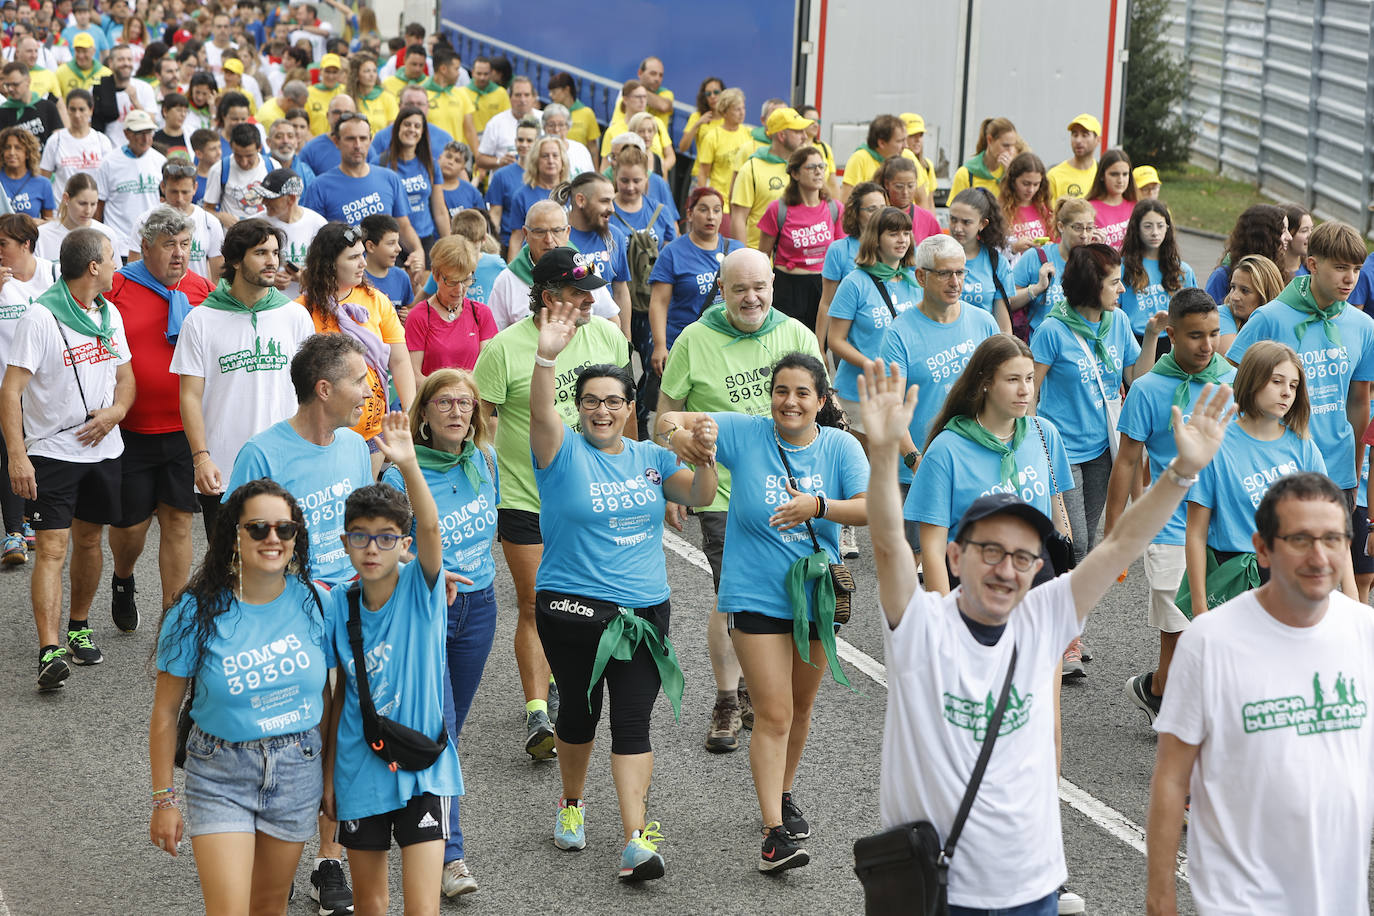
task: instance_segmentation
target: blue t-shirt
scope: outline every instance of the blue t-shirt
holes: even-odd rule
[[[377,277],[370,272],[366,270],[366,279],[375,288],[382,292],[392,303],[394,308],[398,310],[411,304],[413,298],[410,279],[406,271],[397,266],[391,266],[384,277]]]
[[[110,50],[112,46],[108,37],[102,28],[97,23],[93,22],[88,26],[84,28],[78,25],[71,25],[64,29],[61,34],[62,39],[69,48],[73,39],[77,35],[83,33],[90,35],[94,43],[97,54],[97,59]]]
[[[725,540],[730,546],[724,555],[717,605],[719,612],[751,612],[790,620],[794,614],[783,584],[793,562],[815,552],[805,524],[783,531],[768,524],[771,515],[792,498],[787,492],[788,476],[778,450],[772,417],[715,412],[711,416],[718,426],[717,457],[731,471],[732,485]],[[822,426],[812,443],[799,451],[787,451],[787,461],[802,493],[819,493],[832,501],[852,498],[868,490],[869,464],[859,443],[849,432]],[[833,562],[839,562],[840,523],[825,519],[812,519],[817,540]],[[808,619],[815,621],[814,592],[808,589]]]
[[[1271,441],[1257,440],[1246,433],[1239,423],[1233,421],[1227,428],[1222,446],[1210,463],[1199,472],[1198,481],[1188,492],[1187,501],[1212,509],[1206,544],[1216,550],[1231,552],[1254,552],[1252,537],[1256,530],[1255,512],[1268,489],[1279,478],[1302,470],[1327,474],[1327,466],[1317,445],[1311,438],[1300,438],[1286,428],[1279,439]]]
[[[1219,304],[1224,302],[1229,292],[1230,268],[1225,265],[1219,265],[1210,273],[1204,290]]]
[[[9,199],[13,212],[17,214],[25,214],[36,220],[40,219],[44,210],[55,212],[56,208],[52,182],[39,176],[27,172],[17,180],[0,170],[0,183]]]
[[[481,252],[478,257],[478,264],[474,272],[474,279],[466,294],[466,298],[485,305],[497,277],[506,267],[506,262],[497,255]],[[423,291],[425,297],[433,295],[438,289],[432,271],[426,281]]]
[[[1147,276],[1147,285],[1141,290],[1137,291],[1127,284],[1119,300],[1119,310],[1129,318],[1133,331],[1137,337],[1143,337],[1149,320],[1156,312],[1167,311],[1172,294],[1163,288],[1162,275],[1157,258],[1142,258],[1142,264]],[[1182,288],[1196,287],[1196,277],[1190,265],[1181,262]]]
[[[288,167],[296,173],[302,180],[303,185],[307,187],[314,181],[316,174],[312,167],[304,161],[300,153],[297,153]]]
[[[325,623],[315,598],[297,576],[287,576],[284,590],[275,600],[259,605],[243,603],[230,596],[230,607],[215,619],[215,631],[198,666],[194,617],[197,599],[186,593],[168,610],[158,633],[157,669],[179,677],[197,679],[190,714],[203,732],[226,741],[241,742],[306,731],[320,724],[328,668],[323,647]]]
[[[327,133],[313,138],[306,143],[296,158],[306,163],[317,177],[332,169],[337,168],[341,162],[341,155],[339,149]]]
[[[1030,346],[1035,363],[1050,367],[1040,387],[1038,414],[1049,418],[1061,431],[1072,463],[1081,463],[1097,457],[1108,449],[1108,425],[1102,391],[1112,400],[1119,400],[1124,368],[1134,363],[1140,354],[1140,345],[1120,310],[1111,313],[1112,323],[1105,343],[1114,365],[1103,366],[1092,343],[1082,339],[1062,321],[1055,319],[1046,320],[1031,337]],[[1087,322],[1095,332],[1100,323]],[[1101,389],[1097,379],[1100,372]]]
[[[355,573],[340,539],[344,529],[344,508],[347,497],[353,490],[374,482],[368,447],[362,437],[350,429],[335,429],[334,440],[329,446],[319,446],[304,439],[293,429],[288,420],[283,420],[249,439],[237,454],[223,497],[225,501],[242,483],[263,477],[271,478],[293,495],[303,514],[309,538],[310,574],[312,579],[334,586],[352,579]]]
[[[1060,252],[1058,243],[1050,242],[1038,249],[1046,254],[1046,263],[1053,265],[1053,275],[1049,285],[1044,292],[1030,301],[1026,307],[1031,309],[1030,323],[1032,330],[1038,329],[1050,310],[1065,299],[1062,287],[1062,274],[1066,261]],[[1037,284],[1042,265],[1039,256],[1028,249],[1017,261],[1013,271],[1014,288],[1022,289]],[[1016,295],[1010,287],[1007,294]]]
[[[375,165],[370,167],[369,174],[361,178],[349,177],[336,168],[318,175],[316,180],[305,191],[300,201],[301,206],[315,211],[331,221],[340,221],[356,226],[368,215],[384,213],[398,219],[410,217],[410,210],[404,183],[396,173]]]
[[[688,234],[676,238],[663,247],[650,276],[651,283],[666,283],[672,285],[667,314],[666,345],[671,348],[682,330],[697,319],[707,308],[724,301],[716,287],[716,280],[721,263],[728,252],[743,247],[740,243],[719,235],[715,248],[711,250],[702,249],[693,242]]]
[[[427,583],[418,560],[401,566],[395,589],[385,605],[371,612],[359,595],[363,650],[370,692],[378,714],[436,738],[443,726],[444,686],[447,675],[445,640],[447,621],[444,576],[437,576],[433,586]],[[463,795],[463,783],[453,734],[437,761],[424,771],[391,770],[367,745],[363,735],[354,657],[348,638],[348,589],[336,588],[329,595],[327,607],[328,634],[324,650],[330,667],[338,667],[346,683],[338,729],[334,778],[338,819],[355,820],[403,808],[412,798],[424,793],[445,797]]]
[[[1222,336],[1229,335],[1234,335],[1238,333],[1236,322],[1230,306],[1224,304],[1219,306],[1218,310],[1220,323],[1220,333]]]
[[[508,214],[511,204],[511,198],[517,189],[523,187],[524,167],[519,163],[512,163],[496,170],[489,178],[486,199],[488,207],[498,206],[502,208],[501,224],[498,228],[500,232],[500,241],[503,249],[508,245],[510,233],[520,225],[508,223]]]
[[[830,320],[847,320],[851,322],[845,340],[869,359],[878,358],[885,331],[893,324],[895,316],[880,292],[874,277],[857,267],[841,281],[829,307]],[[883,283],[897,316],[912,308],[922,299],[923,291],[918,287],[900,278]],[[835,378],[835,387],[840,397],[850,401],[858,401],[857,380],[861,370],[846,360],[839,360]]]
[[[207,176],[196,175],[196,190],[193,196],[193,203],[201,203],[206,191],[207,183]]]
[[[431,199],[434,179],[442,177],[437,161],[432,162],[432,173],[424,168],[418,156],[414,156],[409,160],[398,160],[395,169],[396,174],[400,176],[408,204],[411,223],[418,237],[425,238],[436,234],[437,228],[435,224]]]
[[[631,608],[647,608],[667,600],[669,591],[663,555],[664,482],[680,469],[673,453],[653,443],[622,439],[623,451],[612,455],[595,448],[581,435],[565,428],[558,452],[546,468],[533,468],[540,495],[540,523],[544,546],[535,588],[578,595]]]
[[[1054,493],[1074,489],[1069,458],[1057,427],[1047,419],[1031,417],[1025,437],[1015,452],[1016,476],[1013,482],[1000,481],[1002,456],[949,430],[943,430],[934,439],[917,468],[903,508],[903,517],[907,520],[945,527],[952,533],[960,518],[974,500],[989,493],[1013,492],[1052,519]],[[1046,448],[1054,458],[1053,474],[1046,456]],[[1044,432],[1043,444],[1037,426]]]
[[[511,193],[509,206],[502,213],[502,231],[507,234],[506,244],[508,244],[510,233],[523,228],[527,212],[531,206],[540,201],[549,199],[550,189],[522,184]]]
[[[445,204],[451,217],[462,210],[467,209],[475,209],[486,210],[486,203],[477,188],[467,180],[461,180],[457,188],[443,190]]]
[[[570,240],[577,250],[586,256],[595,259],[597,275],[608,283],[619,282],[629,282],[631,278],[627,257],[627,237],[622,229],[613,221],[607,226],[613,241],[609,250],[605,240],[594,232],[583,232],[574,228],[570,230]]]
[[[1124,435],[1144,444],[1148,456],[1151,480],[1157,480],[1177,453],[1171,426],[1174,393],[1182,380],[1167,377],[1157,372],[1149,372],[1134,381],[1127,394],[1118,424],[1118,430]],[[1185,543],[1186,507],[1181,504],[1152,543],[1181,546]],[[1201,382],[1189,382],[1189,408],[1184,411],[1185,422],[1191,415],[1191,405],[1195,403],[1205,384]],[[1228,385],[1233,381],[1236,371],[1232,368],[1221,380]]]
[[[949,324],[934,322],[918,308],[909,309],[898,316],[884,335],[878,351],[883,364],[897,363],[902,370],[907,383],[919,385],[919,398],[909,429],[916,446],[923,449],[930,432],[929,427],[943,406],[946,397],[979,344],[999,332],[996,320],[982,309],[965,307],[961,302],[959,316]],[[899,479],[903,484],[912,481],[912,471],[899,462]]]
[[[673,198],[672,192],[666,180],[656,172],[651,172],[649,178],[648,185],[644,195],[646,203],[650,205],[650,209],[652,213],[652,207],[662,203],[664,207],[664,214],[674,225],[682,220]]]
[[[394,124],[385,127],[375,135],[369,150],[369,161],[377,161],[386,152],[390,145]],[[430,151],[436,158],[448,143],[453,142],[453,137],[446,131],[431,124],[427,124]]]
[[[485,458],[479,454],[472,456],[481,485],[475,492],[463,468],[457,465],[446,472],[428,469],[422,471],[439,511],[444,569],[473,579],[473,585],[457,584],[458,592],[482,591],[493,583],[495,573],[492,546],[496,532],[499,491],[499,473],[495,473],[494,455],[490,469]],[[396,466],[388,466],[381,480],[406,493],[404,478]],[[411,536],[416,532],[412,521]]]
[[[1247,348],[1256,341],[1273,340],[1290,346],[1303,358],[1311,407],[1310,434],[1325,458],[1331,478],[1343,490],[1357,485],[1357,474],[1354,462],[1354,434],[1346,413],[1346,402],[1352,381],[1374,381],[1374,318],[1355,308],[1345,307],[1334,320],[1342,342],[1338,347],[1328,339],[1319,320],[1308,324],[1301,342],[1296,337],[1295,328],[1305,315],[1281,301],[1275,301],[1256,309],[1239,333],[1226,356],[1239,365]]]
[[[649,222],[659,204],[644,197],[639,211],[632,213],[624,210],[617,204],[613,204],[615,213],[635,230],[651,229],[661,252],[665,245],[675,239],[678,235],[676,224],[671,218],[666,205],[660,211],[652,227]],[[625,229],[624,223],[620,223],[621,228]],[[613,216],[612,221],[618,221]]]
[[[827,249],[823,264],[822,277],[839,283],[856,268],[856,259],[859,247],[859,241],[857,237],[844,236],[833,241]]]
[[[995,300],[1003,299],[1002,294],[998,292],[993,276],[994,272],[990,256],[990,248],[981,245],[977,256],[966,262],[966,274],[961,295],[962,302],[992,312]],[[1008,298],[1016,294],[1012,269],[1007,260],[999,255],[995,274]]]
[[[1374,299],[1374,252],[1364,261],[1357,277],[1356,283],[1348,299],[1349,303],[1363,309]]]

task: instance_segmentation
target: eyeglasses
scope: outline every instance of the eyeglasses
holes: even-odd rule
[[[598,409],[603,403],[610,410],[619,410],[627,404],[627,399],[620,396],[610,396],[603,398],[588,394],[583,394],[576,403],[584,410],[591,411]]]
[[[1351,534],[1343,532],[1330,532],[1319,536],[1306,533],[1298,533],[1286,535],[1275,535],[1275,539],[1283,541],[1292,549],[1298,552],[1308,552],[1318,540],[1324,548],[1333,551],[1343,549],[1351,539]]]
[[[1096,228],[1095,224],[1089,223],[1070,224],[1068,228],[1072,229],[1074,232],[1081,235],[1089,233],[1095,230]]]
[[[983,562],[990,567],[994,567],[1000,564],[1007,555],[1011,557],[1013,568],[1020,573],[1029,571],[1039,556],[1028,551],[1022,550],[1009,551],[1000,544],[989,542],[978,542],[966,541],[966,546],[978,548]]]
[[[196,177],[196,169],[193,165],[181,163],[169,163],[163,165],[163,174],[164,178],[181,178]]]
[[[872,206],[858,208],[860,213],[869,214],[874,213],[884,208],[883,205],[874,205]]]
[[[435,279],[439,284],[447,286],[470,286],[474,281],[474,274],[471,273],[463,277],[455,279],[450,279],[435,273]]]
[[[361,241],[363,237],[363,233],[360,227],[350,226],[344,230],[342,237],[345,244],[351,246]]]
[[[476,400],[470,397],[453,398],[444,396],[431,399],[426,402],[426,406],[433,406],[441,412],[447,413],[456,409],[459,413],[469,414],[475,409]]]
[[[814,163],[810,163],[800,166],[801,170],[815,172],[823,172],[827,167],[824,162],[818,162]]]
[[[569,232],[569,225],[551,228],[534,228],[526,226],[524,230],[527,236],[534,236],[542,238],[552,238]]]
[[[380,550],[388,551],[395,548],[403,536],[398,534],[390,533],[369,534],[365,532],[347,532],[341,536],[348,547],[357,550],[364,550],[374,541]]]
[[[254,541],[261,541],[266,539],[270,531],[275,530],[279,539],[285,541],[294,539],[299,529],[298,523],[291,521],[280,521],[275,523],[259,520],[255,520],[239,525]]]
[[[943,269],[927,269],[928,274],[932,275],[941,281],[946,281],[950,279],[956,279],[962,281],[967,274],[967,269],[959,269],[945,270]]]

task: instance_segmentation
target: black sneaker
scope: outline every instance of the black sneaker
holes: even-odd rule
[[[81,629],[67,631],[67,646],[75,664],[83,666],[97,665],[103,662],[103,655],[99,647],[95,645],[92,638],[93,632],[88,626]]]
[[[1154,695],[1152,691],[1152,684],[1153,672],[1147,672],[1140,675],[1129,677],[1125,684],[1125,693],[1133,705],[1145,712],[1151,726],[1157,717],[1161,709],[1162,697]]]
[[[810,835],[810,828],[800,809],[795,803],[790,792],[783,792],[782,797],[782,810],[783,826],[788,834],[795,839],[807,839]]]
[[[784,826],[780,825],[770,829],[763,841],[759,868],[760,872],[769,873],[778,872],[809,864],[809,853],[802,847],[800,842],[788,834]]]
[[[111,609],[113,621],[117,628],[124,632],[134,632],[138,627],[140,619],[136,604],[134,580],[131,575],[123,585],[117,577],[112,577],[112,596]]]
[[[40,658],[38,678],[38,686],[40,691],[54,690],[63,687],[70,674],[70,668],[66,660],[68,649],[60,647],[53,647],[40,652]]]
[[[341,861],[335,859],[325,858],[311,874],[311,897],[319,904],[318,911],[321,916],[344,916],[353,912],[353,896],[345,875]]]

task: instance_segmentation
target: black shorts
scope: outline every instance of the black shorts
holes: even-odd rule
[[[424,842],[448,839],[451,798],[423,793],[410,799],[406,807],[356,820],[339,820],[335,840],[346,848],[363,851],[386,851],[390,849],[393,835],[397,846],[402,848]]]
[[[1367,538],[1370,531],[1370,525],[1367,508],[1357,505],[1352,512],[1352,522],[1353,538],[1351,544],[1351,555],[1353,570],[1357,575],[1374,573],[1374,557],[1367,555],[1365,550]]]
[[[732,612],[727,615],[727,624],[730,631],[737,630],[742,633],[761,635],[792,635],[794,630],[792,618],[782,618],[751,612]],[[808,639],[813,642],[820,639],[816,623],[812,621],[808,626]],[[835,631],[839,631],[840,625],[836,624]]]
[[[160,434],[144,434],[122,431],[125,449],[121,457],[122,467],[121,511],[117,527],[129,527],[147,520],[161,503],[184,512],[195,512],[198,504],[194,486],[194,468],[186,434],[180,431]]]
[[[113,523],[119,516],[121,497],[121,457],[94,462],[74,462],[34,455],[31,460],[35,470],[38,498],[26,502],[26,512],[35,530],[64,530],[70,528],[73,518],[92,524],[105,525]]]
[[[516,509],[498,508],[498,535],[502,541],[516,545],[542,545],[542,534],[540,528],[540,513]]]

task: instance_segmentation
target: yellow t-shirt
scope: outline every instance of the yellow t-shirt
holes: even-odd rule
[[[399,111],[399,104],[397,96],[383,90],[373,99],[355,99],[358,111],[366,115],[372,128],[374,135],[395,122]]]
[[[102,65],[97,65],[89,75],[83,77],[71,68],[72,60],[61,65],[55,72],[59,95],[65,97],[72,89],[81,88],[89,91],[106,76],[113,74],[110,69]],[[31,74],[31,91],[39,91],[40,97],[42,92],[34,87]]]
[[[428,120],[430,124],[448,132],[456,141],[467,142],[464,127],[464,122],[468,114],[473,114],[475,126],[479,132],[482,128],[478,125],[472,102],[473,95],[467,89],[455,86],[442,90],[434,90],[434,82],[426,83],[430,105]],[[483,98],[489,98],[497,93],[492,92]]]
[[[570,112],[570,128],[566,139],[582,143],[592,150],[596,149],[596,142],[601,134],[601,129],[591,108],[580,102],[576,102]]]
[[[1090,169],[1084,170],[1074,168],[1072,159],[1068,159],[1050,168],[1046,178],[1049,182],[1051,202],[1057,201],[1061,196],[1084,198],[1090,190],[1095,179],[1097,168],[1096,161]]]
[[[713,120],[700,127],[694,140],[696,150],[699,151],[702,143],[708,133],[716,128],[721,122],[717,120]],[[684,130],[684,135],[691,132],[694,127],[700,122],[702,115],[700,112],[693,112],[689,117]]]
[[[754,151],[754,142],[749,130],[742,125],[732,132],[724,129],[717,124],[708,124],[710,129],[698,135],[698,166],[703,163],[710,163],[709,184],[725,197],[729,198],[731,177]]]
[[[405,87],[411,85],[421,86],[429,78],[424,76],[412,82],[407,80],[398,74],[395,74],[384,79],[381,83],[383,90],[397,98],[399,105],[399,94]]]
[[[327,116],[328,105],[335,96],[344,94],[345,88],[341,82],[332,90],[325,89],[319,86],[309,86],[305,109],[309,117],[312,135],[317,136],[328,133],[330,129]]]
[[[659,97],[667,100],[670,104],[669,110],[665,112],[651,112],[662,124],[665,130],[669,129],[670,122],[673,112],[671,105],[675,99],[673,92],[669,89],[665,88],[660,88],[656,93]]]
[[[50,95],[62,96],[62,89],[53,71],[40,67],[36,67],[29,70],[30,90],[38,94],[41,98]]]
[[[473,114],[475,128],[479,134],[484,130],[490,118],[500,112],[510,108],[510,100],[506,89],[494,83],[488,83],[488,91],[481,93],[469,86],[462,87],[462,94],[466,99]],[[454,134],[456,139],[461,131]],[[431,104],[433,104],[433,94],[431,94]]]
[[[967,168],[961,165],[956,172],[951,184],[948,198],[951,202],[961,192],[972,187],[986,188],[996,197],[1000,188],[1000,182],[1005,173],[1005,169],[1000,167],[991,174],[995,177],[991,180],[971,175]]]
[[[389,298],[375,288],[359,286],[353,289],[343,301],[362,305],[367,309],[368,317],[363,326],[386,344],[405,344],[405,331]],[[375,370],[369,367],[368,372],[369,395],[364,405],[362,418],[352,429],[365,439],[373,438],[380,432],[382,419],[387,412],[388,399],[386,385]],[[341,333],[337,319],[311,313],[317,333]],[[303,296],[294,301],[304,305]]]
[[[785,160],[771,161],[774,157],[764,158],[752,155],[743,161],[736,176],[731,198],[732,207],[743,207],[749,211],[747,219],[747,243],[749,247],[758,248],[760,241],[758,222],[770,203],[781,197],[788,181]]]
[[[601,153],[603,157],[610,153],[611,144],[615,137],[629,130],[622,112],[616,111],[602,138]],[[661,157],[665,148],[671,149],[671,139],[666,126],[660,121],[658,135],[649,149]]]
[[[937,185],[934,164],[929,162],[923,165],[917,158],[918,181],[924,184],[928,194],[932,195],[932,201]],[[905,152],[915,158],[915,156],[909,150]]]
[[[873,180],[882,164],[866,149],[861,147],[854,152],[846,163],[843,179],[844,184],[853,187],[863,182]],[[902,156],[917,163],[918,174],[922,169],[914,154],[908,149],[902,149]]]
[[[266,101],[257,112],[256,117],[257,122],[265,129],[270,129],[270,125],[286,115],[275,96]]]

